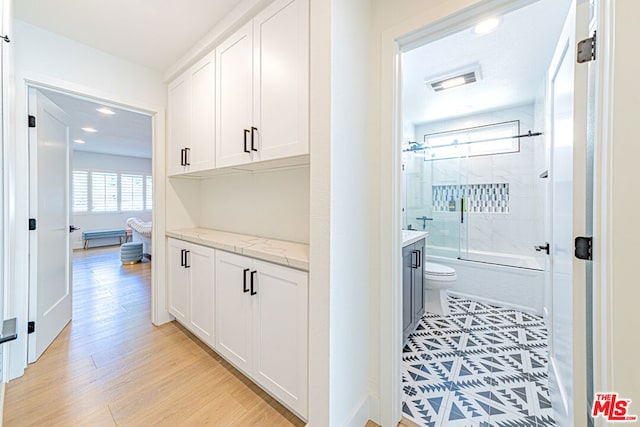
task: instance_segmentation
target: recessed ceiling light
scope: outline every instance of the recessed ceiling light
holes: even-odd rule
[[[483,20],[474,26],[473,32],[478,35],[484,35],[489,33],[495,30],[499,26],[501,22],[500,18],[494,17]]]
[[[83,140],[77,139],[72,142],[79,144],[83,144],[86,142]]]
[[[102,108],[98,108],[97,111],[103,114],[108,115],[115,115],[116,113],[112,110],[108,108],[104,107],[100,107]]]
[[[81,128],[81,129],[86,132],[93,133],[97,132],[97,130],[91,127],[85,127]]]

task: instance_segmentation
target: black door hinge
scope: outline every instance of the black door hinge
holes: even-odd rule
[[[583,40],[578,43],[577,48],[577,63],[583,63],[591,61],[596,60],[596,31],[594,31],[593,36],[589,38]]]
[[[36,126],[36,117],[32,115],[29,115],[28,118],[28,127],[31,128],[35,128]]]
[[[0,39],[4,40],[5,42],[10,43],[11,40],[10,39],[8,36],[9,35],[2,35],[4,36],[0,36]]]
[[[34,333],[35,331],[35,321],[29,321],[28,324],[28,334]]]
[[[592,237],[586,237],[580,236],[575,238],[575,257],[579,259],[588,260],[592,260]]]
[[[29,218],[29,231],[31,231],[36,230],[37,226],[37,222],[35,218]]]

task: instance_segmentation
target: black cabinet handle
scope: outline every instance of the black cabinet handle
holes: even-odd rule
[[[186,147],[188,148],[185,148],[185,166],[189,166],[190,164],[189,160],[189,156],[190,148]]]
[[[185,149],[183,149],[185,148],[181,149],[181,166],[185,166]]]
[[[188,262],[188,256],[190,253],[190,251],[186,250],[185,249],[185,253],[184,260],[185,258],[185,263],[184,267],[186,268],[190,268],[191,267]]]
[[[414,256],[415,254],[415,258],[412,261],[411,269],[412,268],[419,268],[420,266],[420,251],[418,250],[414,250],[416,251],[411,251],[411,256]]]
[[[258,129],[255,127],[251,127],[251,151],[258,151],[255,147],[254,134]]]
[[[181,249],[181,266],[184,267],[186,263],[185,258],[185,249]]]
[[[250,131],[248,129],[244,129],[244,152],[246,153],[250,153],[250,151],[247,147],[247,137]]]
[[[255,276],[257,273],[257,271],[253,271],[251,272],[251,276],[250,285],[251,291],[250,295],[256,295],[258,291],[254,291],[254,280]]]
[[[250,271],[248,268],[243,270],[243,291],[244,293],[249,292],[249,289],[247,287],[247,278],[246,273]]]

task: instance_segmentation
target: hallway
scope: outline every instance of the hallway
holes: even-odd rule
[[[74,259],[73,320],[36,363],[29,365],[24,376],[7,383],[3,423],[7,426],[49,425],[133,426],[166,425],[212,425],[237,426],[256,425],[300,426],[305,424],[256,386],[174,321],[156,328],[150,322],[150,296],[151,262],[125,266],[120,265],[119,247],[75,251]]]

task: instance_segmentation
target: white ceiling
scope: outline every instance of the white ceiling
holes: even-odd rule
[[[565,19],[569,4],[569,0],[541,0],[536,3],[504,15],[500,26],[494,32],[481,36],[474,34],[470,28],[403,54],[403,114],[405,125],[437,121],[449,118],[465,116],[509,106],[526,104],[534,100],[544,77]],[[478,82],[437,92],[425,84],[425,79],[440,77],[474,64],[480,64],[482,79]]]
[[[57,92],[41,89],[41,92],[62,109],[69,117],[69,124],[70,140],[80,139],[85,141],[84,145],[71,142],[73,150],[125,156],[148,158],[152,158],[152,120],[150,116],[111,106],[106,106],[114,111],[115,115],[105,115],[95,110],[106,105],[100,103]],[[91,127],[97,130],[94,134],[83,131],[81,127]]]
[[[241,0],[134,0],[19,0],[14,2],[14,17],[138,64],[163,72],[179,59],[198,41],[203,37],[226,15],[238,4]]]

